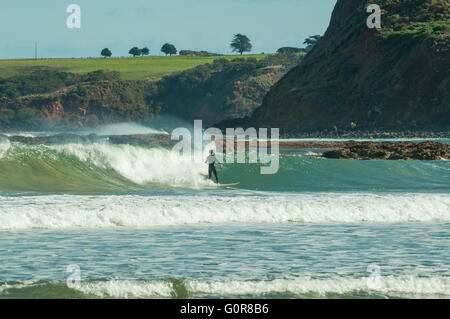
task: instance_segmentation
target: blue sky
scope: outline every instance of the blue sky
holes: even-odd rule
[[[244,33],[252,40],[254,52],[274,52],[281,46],[300,46],[306,36],[325,33],[336,0],[101,0],[1,0],[0,13],[0,58],[30,58],[34,56],[34,42],[38,41],[39,57],[97,57],[102,48],[107,47],[111,49],[114,56],[127,56],[128,51],[132,46],[149,47],[152,55],[160,55],[160,48],[165,42],[173,43],[178,49],[203,50],[220,53],[230,53],[229,44],[234,33]],[[82,29],[67,29],[66,20],[69,15],[66,11],[68,4],[77,4],[81,7]]]

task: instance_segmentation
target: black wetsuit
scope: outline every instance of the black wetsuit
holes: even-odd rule
[[[215,177],[217,183],[219,182],[217,172],[215,167],[215,163],[211,163],[213,164],[209,164],[208,172],[209,176],[209,179],[211,179],[211,174],[213,173]]]
[[[215,167],[215,163],[218,162],[220,163],[216,157],[214,156],[216,155],[209,155],[205,162],[209,165],[208,170],[209,179],[211,179],[212,172],[214,175],[217,183],[219,183],[217,172]]]

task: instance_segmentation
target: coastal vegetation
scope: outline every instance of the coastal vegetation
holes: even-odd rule
[[[0,80],[0,98],[5,98],[14,99],[20,97],[29,95],[47,93],[55,91],[59,89],[80,83],[87,83],[108,80],[118,80],[120,76],[118,72],[97,71],[81,74],[53,71],[36,71],[28,75],[20,75]]]
[[[166,75],[158,81],[140,80],[123,80],[120,73],[116,71],[97,71],[85,73],[64,72],[54,68],[36,69],[29,74],[17,75],[0,80],[0,128],[24,128],[33,129],[63,126],[95,126],[102,123],[111,123],[123,121],[131,121],[147,123],[161,113],[175,115],[183,119],[190,120],[196,116],[201,116],[205,122],[211,124],[229,118],[247,116],[260,105],[265,94],[289,69],[300,63],[303,55],[299,54],[252,56],[244,58],[225,56],[210,60],[206,57],[185,57],[161,58],[167,61],[176,60],[181,58],[208,61],[212,62],[196,66],[191,69]],[[130,61],[152,59],[150,58],[121,59],[125,62]],[[100,63],[106,59],[97,59]]]
[[[313,35],[315,36],[311,36],[305,39],[303,43],[306,47],[304,48],[308,51],[312,49],[317,43],[320,40],[321,36],[319,35]]]
[[[166,77],[157,83],[159,92],[150,98],[155,103],[162,103],[162,112],[176,116],[189,121],[200,118],[204,121],[205,125],[211,125],[226,119],[239,118],[251,115],[255,109],[259,107],[266,93],[283,75],[302,60],[303,54],[287,54],[285,55],[270,55],[263,59],[247,58],[230,60],[219,58],[208,64],[202,65],[192,69]]]
[[[167,55],[175,55],[177,54],[177,50],[175,46],[173,44],[167,43],[162,46],[161,51],[162,52]]]
[[[235,34],[230,45],[233,52],[237,52],[241,54],[241,55],[245,52],[250,52],[252,49],[252,45],[250,40],[246,35],[240,34]]]
[[[141,48],[140,50],[138,47],[134,47],[130,49],[128,53],[134,57],[139,56],[142,54]]]
[[[56,71],[82,74],[100,70],[116,71],[120,73],[120,79],[125,80],[149,80],[153,81],[161,79],[164,76],[196,67],[203,64],[212,63],[218,56],[174,56],[170,57],[158,56],[150,56],[137,59],[131,58],[124,58],[114,57],[106,59],[102,58],[84,58],[62,59],[41,59],[35,60],[31,59],[23,60],[0,60],[0,78],[6,78],[19,75],[27,75],[39,71]],[[260,59],[265,58],[268,54],[252,54],[245,57]],[[232,60],[240,57],[233,55],[224,55],[220,58]]]
[[[183,56],[222,56],[222,54],[208,52],[206,51],[200,51],[184,50],[180,50],[179,54]]]
[[[104,48],[101,52],[101,56],[105,57],[106,58],[111,57],[112,55],[112,53],[110,49],[108,48]]]

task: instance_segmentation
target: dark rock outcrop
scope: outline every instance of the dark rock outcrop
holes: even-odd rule
[[[380,143],[368,142],[349,142],[341,148],[337,150],[327,151],[322,154],[322,157],[336,159],[354,159],[367,160],[371,159],[384,160],[450,160],[450,152],[449,145],[436,142],[425,142],[421,143],[405,142],[397,142],[393,143],[387,142]]]

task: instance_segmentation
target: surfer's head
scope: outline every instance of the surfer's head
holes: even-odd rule
[[[214,150],[211,150],[209,151],[210,155],[214,155]]]

